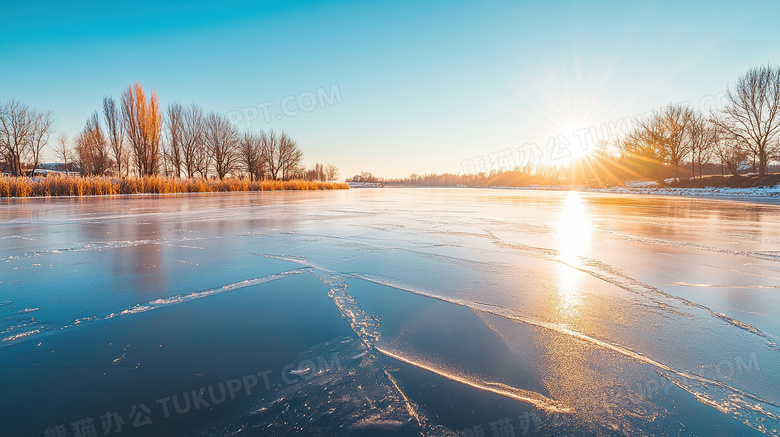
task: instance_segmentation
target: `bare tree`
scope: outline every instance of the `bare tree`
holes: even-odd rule
[[[116,166],[117,175],[121,177],[124,169],[125,173],[129,172],[126,166],[128,159],[124,143],[125,138],[122,126],[122,120],[120,112],[113,97],[103,97],[103,113],[106,126],[106,134],[109,144],[111,154]]]
[[[38,113],[33,111],[34,126],[33,129],[29,147],[30,158],[34,169],[38,167],[41,162],[42,154],[44,149],[48,143],[49,136],[53,128],[53,120],[51,116],[51,111],[49,111]]]
[[[276,180],[279,176],[282,164],[281,163],[281,159],[279,143],[279,139],[276,133],[272,129],[269,132],[261,131],[259,135],[262,143],[262,159],[265,168],[266,168],[271,179]]]
[[[161,115],[159,109],[159,100],[156,94],[152,89],[148,104],[145,92],[141,84],[137,82],[124,90],[122,97],[122,107],[123,125],[130,142],[134,163],[139,175],[150,175],[157,174],[159,169],[160,147]]]
[[[330,164],[326,164],[324,170],[325,176],[325,180],[328,181],[332,181],[336,180],[339,176],[340,173],[338,168],[334,165]]]
[[[84,129],[75,140],[75,148],[79,161],[82,175],[103,175],[111,166],[111,161],[108,149],[108,142],[105,137],[100,126],[98,113],[96,111],[87,121]]]
[[[237,151],[239,139],[239,134],[235,127],[225,115],[212,112],[206,117],[205,124],[205,142],[209,157],[220,180],[224,178],[227,174],[234,170],[238,161],[238,155]]]
[[[776,153],[779,147],[777,139],[780,128],[780,67],[767,66],[752,68],[739,78],[734,89],[727,89],[726,93],[728,102],[719,121],[719,126],[733,137],[739,139],[739,143],[758,158],[758,169],[759,179],[764,176],[770,157]]]
[[[244,133],[244,135],[240,142],[238,152],[240,164],[250,177],[250,180],[261,180],[265,172],[265,164],[262,158],[265,154],[263,148],[265,145],[260,136],[252,132]]]
[[[677,177],[679,167],[690,152],[691,148],[688,136],[688,127],[691,121],[694,117],[694,112],[689,106],[683,105],[670,104],[654,114],[655,122],[660,124],[661,128],[656,131],[660,133],[658,140],[664,147],[667,163],[674,168],[675,177]]]
[[[646,117],[636,119],[636,128],[631,131],[623,138],[617,142],[617,146],[620,151],[624,162],[635,169],[634,172],[641,176],[650,177],[663,181],[665,170],[663,166],[666,156],[666,150],[662,142],[660,141],[662,125],[654,121],[654,117]]]
[[[737,176],[747,161],[747,156],[744,149],[737,144],[737,141],[734,137],[723,136],[718,139],[713,148],[714,154],[719,158],[721,165],[721,174],[723,175],[724,166],[730,175]]]
[[[62,131],[58,136],[57,140],[57,144],[54,149],[54,151],[58,157],[62,159],[65,166],[66,175],[69,175],[69,166],[68,161],[72,159],[73,151],[68,144],[69,140],[67,134]]]
[[[15,175],[21,175],[21,158],[26,146],[26,139],[32,129],[32,125],[29,115],[29,108],[17,101],[12,100],[0,107],[0,146],[5,160],[11,169],[11,173]]]
[[[278,142],[278,167],[281,171],[282,179],[287,180],[300,173],[301,173],[299,168],[302,160],[303,160],[303,153],[297,145],[295,141],[284,132],[279,135]]]
[[[208,175],[211,160],[208,148],[205,143],[201,143],[196,150],[195,165],[195,170],[201,178],[206,178]],[[205,132],[204,134],[204,142],[205,140]],[[204,120],[205,123],[205,117]]]
[[[709,162],[713,152],[713,149],[718,140],[718,129],[708,120],[700,114],[694,114],[688,126],[688,133],[691,155],[691,169],[693,178],[697,176],[696,168],[698,163],[698,177],[702,178],[702,166]]]
[[[208,165],[207,155],[205,152],[205,147],[203,142],[205,130],[203,112],[201,108],[194,104],[187,108],[182,108],[181,141],[181,146],[182,162],[185,173],[188,178],[193,178],[196,173],[200,173],[205,178]]]
[[[181,171],[183,167],[182,139],[184,132],[184,110],[181,104],[177,103],[171,103],[167,108],[165,121],[167,140],[167,147],[165,153],[165,157],[172,175],[176,177],[181,177]]]

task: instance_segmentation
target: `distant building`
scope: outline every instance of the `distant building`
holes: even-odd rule
[[[25,171],[24,175],[28,177],[47,177],[51,175],[64,175],[67,173],[54,170],[35,168],[37,169]]]

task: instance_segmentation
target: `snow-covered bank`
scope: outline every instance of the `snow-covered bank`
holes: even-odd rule
[[[383,184],[381,183],[358,182],[357,182],[346,182],[347,185],[351,188],[383,188]]]
[[[701,196],[710,197],[717,197],[721,196],[728,197],[780,197],[780,186],[766,187],[748,187],[744,188],[720,187],[684,188],[658,187],[656,182],[649,181],[627,181],[624,187],[614,187],[594,189],[583,189],[587,191],[633,194],[645,194],[683,196],[697,197]]]
[[[621,194],[635,194],[696,197],[718,197],[736,200],[751,200],[762,201],[771,200],[780,202],[780,185],[772,187],[755,187],[743,188],[721,187],[687,188],[658,187],[656,182],[648,181],[627,181],[625,186],[617,186],[605,188],[592,188],[571,185],[565,186],[543,186],[535,185],[520,187],[499,186],[481,187],[474,188],[508,189],[524,190],[575,191],[608,193]]]
[[[701,196],[748,197],[780,197],[780,187],[769,187],[736,188],[724,187],[690,188],[649,188],[627,187],[614,187],[599,189],[585,189],[582,191],[589,191],[613,193],[642,194],[667,195],[684,196]]]

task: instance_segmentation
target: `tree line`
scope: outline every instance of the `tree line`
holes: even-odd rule
[[[565,165],[539,164],[528,161],[510,170],[493,170],[489,172],[452,174],[413,174],[407,178],[383,180],[386,185],[415,186],[474,186],[585,185],[596,187],[619,185],[628,180],[639,179],[652,179],[660,181],[670,178],[679,179],[687,175],[695,186],[705,186],[708,180],[702,180],[703,175],[721,173],[735,176],[751,171],[756,174],[757,184],[778,180],[777,176],[767,177],[771,164],[780,162],[780,67],[768,65],[750,69],[740,76],[734,86],[726,89],[722,108],[703,113],[686,104],[669,104],[632,120],[631,129],[614,143],[600,142],[595,150]],[[739,183],[721,178],[716,183]]]
[[[384,180],[386,185],[419,186],[516,186],[539,185],[586,185],[595,187],[619,185],[624,181],[635,179],[652,179],[662,181],[668,178],[688,177],[701,183],[703,175],[716,173],[719,165],[721,175],[728,173],[735,176],[750,171],[757,174],[757,183],[777,180],[766,176],[771,164],[780,161],[780,67],[767,65],[750,69],[739,77],[734,86],[726,89],[722,107],[705,113],[697,111],[689,104],[670,104],[633,119],[630,131],[613,143],[600,142],[597,148],[584,156],[565,165],[525,163],[510,170],[495,170],[474,174],[414,174],[407,178]]]
[[[769,163],[780,159],[780,67],[767,65],[751,69],[739,77],[734,87],[727,88],[725,95],[725,105],[719,110],[704,115],[685,104],[670,104],[638,120],[633,130],[616,144],[624,164],[641,176],[659,179],[669,175],[678,176],[680,167],[684,164],[690,163],[691,178],[702,177],[702,168],[709,163],[718,162],[731,174],[736,175],[741,171],[751,167],[760,180],[766,174]]]
[[[205,178],[210,176],[222,179],[228,176],[248,177],[252,180],[279,180],[302,179],[324,181],[334,181],[340,173],[335,166],[319,164],[308,170],[303,166],[303,153],[295,140],[283,131],[240,132],[230,121],[226,115],[212,111],[207,113],[197,104],[185,105],[173,102],[163,112],[154,89],[148,95],[142,86],[137,82],[124,89],[118,102],[111,96],[103,99],[102,111],[95,111],[87,120],[83,129],[71,140],[63,133],[58,136],[53,152],[66,164],[75,162],[82,175],[150,176],[157,175],[180,178]],[[51,112],[38,112],[15,100],[0,106],[0,150],[6,165],[14,175],[22,175],[23,162],[31,163],[33,168],[37,168],[53,126]]]

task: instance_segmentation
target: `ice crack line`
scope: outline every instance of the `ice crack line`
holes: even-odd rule
[[[420,290],[414,290],[352,273],[350,276],[403,291],[466,307],[476,312],[480,312],[542,328],[577,339],[597,347],[611,351],[632,359],[655,367],[660,374],[682,389],[691,394],[700,402],[742,420],[746,425],[762,432],[768,433],[763,424],[767,419],[776,421],[780,414],[780,405],[728,385],[721,381],[708,378],[692,373],[675,369],[629,348],[603,340],[549,321],[535,319],[521,314],[514,310],[486,303],[450,299]],[[552,407],[558,407],[553,402]]]
[[[733,327],[747,331],[762,338],[767,348],[773,351],[780,351],[776,339],[771,335],[749,324],[714,311],[706,306],[669,293],[633,278],[596,259],[582,256],[578,257],[582,262],[581,266],[569,263],[560,258],[559,251],[515,243],[509,243],[503,242],[496,238],[495,243],[500,246],[536,253],[541,253],[545,259],[563,264],[630,292],[645,297],[658,304],[662,303],[652,295],[661,296],[669,300],[677,301],[688,307],[696,308],[705,312],[719,320]]]
[[[538,408],[551,412],[570,413],[571,409],[538,393],[525,390],[498,383],[477,380],[442,370],[431,364],[403,356],[397,351],[391,351],[377,345],[380,335],[380,323],[376,317],[365,312],[348,292],[348,286],[342,276],[329,271],[325,272],[313,270],[312,272],[329,288],[329,295],[341,313],[366,347],[373,358],[377,353],[408,364],[450,380],[477,389],[494,393],[505,397],[532,404]],[[383,368],[384,372],[398,389],[402,396],[406,399],[392,376]],[[410,413],[419,420],[419,416],[414,410],[413,404],[409,402]]]
[[[5,337],[0,345],[4,346],[30,337],[40,333],[53,333],[69,328],[86,324],[92,322],[111,319],[117,317],[141,313],[172,305],[186,302],[253,286],[269,282],[307,271],[304,267],[279,273],[237,282],[206,290],[171,296],[135,305],[118,312],[81,318],[58,325],[52,325],[42,324],[37,328]]]

